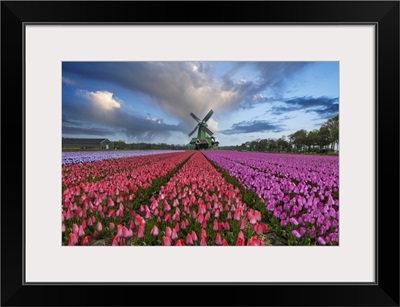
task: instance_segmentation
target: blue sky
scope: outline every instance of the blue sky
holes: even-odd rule
[[[339,62],[63,62],[62,67],[62,137],[76,137],[107,138],[113,141],[122,140],[128,143],[147,142],[151,143],[186,144],[192,139],[188,135],[198,123],[188,114],[192,112],[202,120],[211,109],[215,112],[208,121],[208,126],[214,133],[215,138],[220,142],[220,146],[237,145],[256,139],[285,137],[300,129],[311,130],[318,129],[322,123],[339,112]]]

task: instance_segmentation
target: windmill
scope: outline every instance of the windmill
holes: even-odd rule
[[[197,131],[197,137],[192,139],[189,144],[196,149],[202,149],[217,148],[219,143],[215,139],[214,134],[208,127],[207,122],[212,115],[214,111],[210,110],[206,116],[201,121],[197,116],[190,112],[190,116],[196,120],[197,124],[195,128],[188,134],[189,137],[193,135]]]

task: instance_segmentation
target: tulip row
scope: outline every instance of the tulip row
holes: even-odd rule
[[[248,189],[255,192],[261,200],[265,202],[266,208],[272,215],[271,228],[287,239],[287,244],[310,245],[337,245],[339,241],[339,206],[338,157],[296,155],[219,151],[206,151],[205,155],[223,169],[227,170],[230,175],[238,179],[241,184]]]
[[[196,152],[189,160],[166,184],[161,187],[157,197],[152,197],[149,204],[142,205],[134,220],[140,216],[141,222],[131,224],[135,227],[132,239],[123,241],[123,244],[134,245],[198,245],[202,246],[209,245],[265,245],[265,234],[268,230],[268,226],[263,222],[261,212],[248,207],[243,201],[238,188],[226,182],[222,176],[206,159],[200,152]],[[118,241],[122,237],[117,234],[113,239]]]
[[[95,162],[90,162],[83,164],[71,164],[62,166],[62,178],[63,192],[66,187],[68,187],[79,185],[81,186],[89,182],[96,182],[101,180],[106,181],[111,181],[120,176],[125,177],[140,177],[140,171],[145,169],[140,169],[137,167],[147,164],[153,164],[162,161],[168,161],[168,159],[179,156],[178,152],[169,152],[169,153],[149,155],[140,156],[108,160],[102,160]]]
[[[129,157],[150,155],[166,153],[170,152],[170,150],[134,150],[112,151],[92,151],[91,152],[85,151],[63,152],[62,155],[62,165],[71,164],[82,164],[90,162],[94,162],[104,160],[109,160]]]
[[[62,228],[64,245],[88,244],[95,239],[106,237],[114,231],[124,231],[120,224],[135,216],[135,211],[148,195],[158,188],[163,178],[167,178],[173,171],[178,169],[193,153],[189,152],[178,152],[166,154],[156,155],[149,157],[124,158],[113,160],[94,162],[79,168],[74,167],[73,172],[78,180],[63,181],[62,206]],[[87,180],[88,176],[87,172],[88,168],[92,171],[91,175],[98,174],[100,178],[92,177],[96,180]],[[72,170],[66,165],[63,169],[63,175],[70,175]],[[107,174],[107,166],[109,171]],[[147,159],[147,162],[142,159]]]

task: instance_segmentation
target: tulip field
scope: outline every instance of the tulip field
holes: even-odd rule
[[[211,151],[196,151],[122,152],[114,156],[105,152],[91,153],[63,152],[62,170],[62,245],[162,246],[225,246],[229,245],[252,246],[299,245],[305,246],[320,245],[330,246],[339,244],[339,174],[338,157],[328,156],[276,154],[209,150]]]

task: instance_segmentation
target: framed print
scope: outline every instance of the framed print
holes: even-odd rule
[[[2,44],[2,84],[1,303],[5,306],[61,305],[76,306],[163,305],[399,306],[399,230],[398,165],[399,149],[399,1],[360,1],[338,2],[322,1],[120,2],[35,2],[2,1],[1,6]],[[142,295],[152,290],[158,295]]]

